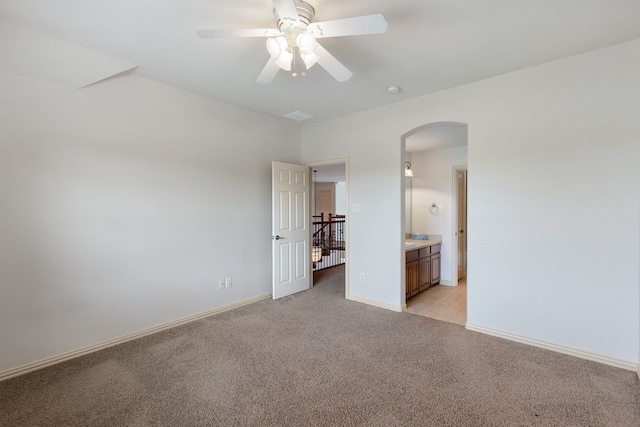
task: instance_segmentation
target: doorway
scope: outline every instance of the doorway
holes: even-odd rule
[[[404,190],[405,197],[411,199],[403,204],[403,209],[411,209],[410,213],[405,212],[404,218],[408,223],[405,232],[409,237],[414,234],[427,235],[429,240],[439,240],[441,244],[441,271],[439,283],[431,286],[406,301],[406,311],[464,325],[466,321],[466,231],[467,140],[467,124],[455,122],[437,122],[421,126],[402,136],[403,159],[409,161],[413,174],[409,184],[405,183]],[[429,209],[434,206],[438,209]]]
[[[343,280],[345,296],[349,295],[348,290],[348,172],[348,159],[335,159],[333,160],[306,163],[311,167],[312,189],[310,214],[312,218],[313,266],[313,282],[314,286],[329,278],[333,280]]]
[[[457,260],[457,278],[454,283],[458,283],[462,280],[466,280],[467,272],[467,184],[468,180],[467,175],[467,167],[466,166],[455,166],[453,169],[453,175],[454,183],[453,188],[454,192],[453,197],[454,204],[453,208],[454,218],[453,224],[454,238],[456,244],[455,249]]]

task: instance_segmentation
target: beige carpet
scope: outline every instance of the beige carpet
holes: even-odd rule
[[[340,275],[326,274],[312,290],[276,301],[263,301],[0,383],[0,426],[418,426],[640,426],[640,384],[635,373],[471,332],[460,326],[405,313],[397,313],[345,300]]]

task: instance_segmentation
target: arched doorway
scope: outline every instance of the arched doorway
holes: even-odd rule
[[[429,236],[427,239],[440,241],[440,255],[437,261],[441,267],[439,284],[427,288],[408,299],[405,305],[407,311],[449,321],[456,317],[455,323],[465,324],[466,318],[465,246],[466,236],[466,203],[461,204],[461,200],[466,200],[467,140],[467,124],[457,122],[433,122],[413,129],[403,135],[401,144],[404,160],[410,163],[413,174],[412,178],[405,178],[404,188],[405,238]],[[455,300],[446,296],[456,293]],[[436,262],[432,262],[431,268],[437,268]],[[435,301],[425,302],[429,297]],[[459,289],[455,289],[459,284],[463,285]],[[461,172],[464,178],[460,182]]]

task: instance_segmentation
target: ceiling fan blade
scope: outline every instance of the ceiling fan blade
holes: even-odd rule
[[[258,77],[257,82],[261,84],[266,84],[271,83],[280,69],[276,63],[276,59],[271,56],[269,60]]]
[[[317,38],[348,36],[385,33],[387,29],[387,22],[381,14],[368,15],[342,19],[320,22],[309,23],[308,30]]]
[[[320,45],[318,43],[315,52],[320,58],[317,63],[323,68],[330,74],[339,82],[343,82],[348,80],[352,77],[353,73],[349,70],[340,62],[324,48]]]
[[[201,38],[216,38],[239,37],[274,37],[280,35],[279,31],[275,29],[234,29],[230,28],[228,29],[200,29],[195,33]]]
[[[295,22],[299,21],[298,17],[298,13],[295,2],[294,0],[273,0],[274,7],[276,10],[278,15],[281,19],[285,18],[289,18],[291,20]]]

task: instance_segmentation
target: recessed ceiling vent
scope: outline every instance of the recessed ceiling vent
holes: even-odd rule
[[[283,115],[283,117],[296,121],[302,121],[307,120],[313,118],[313,116],[307,113],[300,111],[296,111]]]

